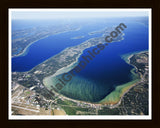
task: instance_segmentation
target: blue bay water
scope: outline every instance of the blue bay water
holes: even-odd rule
[[[124,22],[127,27],[124,31],[125,35],[123,40],[119,42],[115,42],[110,44],[98,55],[78,74],[69,82],[67,84],[62,90],[61,93],[68,97],[80,100],[96,102],[102,99],[112,91],[119,85],[124,84],[132,80],[131,73],[132,66],[126,63],[120,56],[124,54],[146,50],[148,49],[148,28],[142,24],[135,22],[130,21],[124,21]],[[88,27],[84,25],[81,30],[77,31],[63,33],[47,37],[47,38],[40,40],[33,44],[28,48],[27,53],[23,56],[16,57],[12,58],[12,71],[22,72],[27,71],[51,57],[59,53],[66,48],[72,46],[77,45],[83,42],[88,39],[95,37],[101,36],[101,34],[92,35],[88,35],[88,32],[99,30],[105,27],[110,27],[119,25],[123,20],[117,20],[108,23],[104,22],[104,24],[99,24]],[[80,57],[78,61],[82,60],[82,56],[88,55],[87,51],[90,50],[91,52],[94,47],[86,49]],[[81,39],[71,39],[72,37],[76,37],[79,36],[86,36]],[[60,77],[60,75],[56,77]]]
[[[69,47],[77,45],[89,39],[97,36],[101,36],[101,34],[92,35],[88,35],[89,32],[95,31],[103,28],[107,26],[103,25],[98,25],[100,26],[96,26],[96,28],[90,26],[88,27],[83,26],[80,30],[81,31],[75,31],[67,32],[50,36],[46,38],[40,40],[32,44],[26,51],[28,53],[24,53],[22,56],[14,57],[12,59],[12,71],[22,72],[31,70],[32,68],[46,60],[51,57],[59,53],[66,48]],[[70,39],[78,36],[85,36],[84,38],[78,39]]]
[[[120,56],[124,54],[146,50],[148,49],[148,28],[143,26],[143,25],[136,23],[126,23],[127,27],[124,31],[125,35],[123,40],[119,42],[115,42],[110,44],[98,55],[92,60],[87,65],[80,73],[76,74],[76,77],[73,77],[71,81],[67,83],[63,89],[60,92],[68,97],[80,100],[93,102],[97,102],[101,100],[114,90],[116,86],[124,84],[128,82],[132,81],[131,72],[130,72],[133,67],[125,62]],[[87,51],[92,51],[93,47],[86,49],[81,56],[80,55],[79,62],[84,59],[81,57],[89,55]],[[62,78],[62,74],[56,77],[58,78]]]

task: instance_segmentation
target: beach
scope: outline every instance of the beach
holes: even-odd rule
[[[131,88],[135,86],[139,83],[141,79],[136,79],[134,80],[133,80],[129,82],[122,85],[117,86],[115,90],[113,91],[103,99],[100,101],[96,103],[89,102],[78,100],[73,99],[65,96],[63,94],[59,94],[58,92],[53,91],[55,94],[60,96],[64,99],[74,101],[72,102],[77,102],[77,103],[79,102],[87,104],[93,104],[102,105],[106,105],[110,107],[111,108],[117,107],[120,104],[123,97]],[[48,89],[48,84],[51,82],[48,82],[48,79],[51,77],[55,77],[53,76],[59,75],[60,71],[62,73],[67,72],[67,70],[65,66],[64,68],[63,68],[58,71],[52,76],[48,77],[44,79],[44,84]],[[135,54],[132,54],[126,58],[129,58],[127,59],[130,65],[130,58]],[[72,66],[77,63],[74,62],[74,64],[72,64]],[[135,65],[134,68],[136,69]],[[69,66],[66,67],[69,68]],[[52,83],[53,85],[55,84],[53,83]]]

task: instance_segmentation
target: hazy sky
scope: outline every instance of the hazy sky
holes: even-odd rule
[[[44,9],[10,9],[11,18],[14,19],[53,19],[68,18],[66,19],[73,18],[92,18],[105,17],[103,18],[112,17],[132,17],[147,16],[149,15],[149,11],[145,9],[146,10],[141,9],[143,10],[138,9],[140,10],[133,9],[131,10],[121,10],[111,9],[113,10],[105,9],[51,9],[46,10]]]

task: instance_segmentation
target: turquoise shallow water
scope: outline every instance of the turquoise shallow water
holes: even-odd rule
[[[27,49],[27,53],[23,56],[16,57],[12,58],[12,71],[22,72],[27,71],[33,68],[47,59],[59,53],[67,47],[77,45],[91,38],[101,36],[101,34],[89,35],[87,33],[94,31],[99,30],[105,27],[111,27],[119,25],[122,21],[128,27],[124,31],[125,35],[123,40],[119,42],[115,42],[110,44],[98,55],[79,73],[68,82],[60,92],[61,93],[66,96],[75,99],[86,101],[96,102],[102,99],[114,90],[116,86],[127,83],[132,80],[131,70],[133,67],[125,62],[120,56],[124,54],[146,50],[148,49],[148,28],[143,24],[138,23],[132,20],[134,19],[128,20],[118,19],[112,19],[112,22],[106,22],[104,19],[104,22],[98,23],[98,21],[93,24],[82,25],[82,29],[80,31],[72,32],[68,32],[47,37],[47,38],[40,40],[33,44]],[[82,60],[82,56],[87,56],[87,50],[91,51],[94,47],[90,48],[86,49],[80,57],[79,62]],[[61,74],[52,79],[52,83],[56,84],[58,78],[61,78],[63,74]],[[78,36],[85,36],[84,38],[78,39],[70,39]]]
[[[60,92],[61,93],[66,96],[72,98],[85,101],[96,102],[100,101],[114,90],[116,86],[124,84],[133,80],[132,77],[131,71],[134,67],[124,62],[126,61],[121,58],[121,55],[134,52],[137,51],[142,51],[148,49],[148,28],[141,25],[137,23],[127,23],[127,29],[123,32],[125,33],[124,40],[123,40],[119,42],[115,42],[110,44],[98,55],[92,60],[87,65],[80,73],[77,73],[75,77],[72,77],[72,80],[68,82]],[[86,49],[81,56],[80,55],[79,62],[83,60],[82,56],[87,56],[88,52],[86,51],[92,51],[92,49],[96,47],[97,46]],[[56,79],[60,78],[62,79],[63,74],[59,75],[58,75]],[[137,77],[134,78],[137,79]]]

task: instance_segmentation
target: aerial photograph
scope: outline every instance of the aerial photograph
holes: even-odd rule
[[[151,119],[151,54],[151,9],[63,9],[59,9],[9,9],[9,95],[9,105],[8,109],[9,113],[9,119]]]

